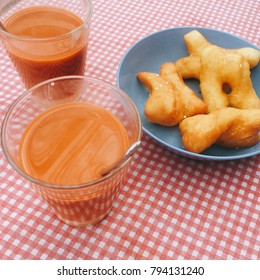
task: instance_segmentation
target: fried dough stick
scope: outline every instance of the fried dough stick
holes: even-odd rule
[[[138,73],[137,77],[146,87],[150,93],[150,95],[145,105],[144,112],[148,121],[167,126],[173,126],[177,124],[185,118],[193,115],[207,112],[207,106],[190,88],[186,86],[181,77],[178,73],[174,64],[175,63],[166,63],[161,66],[160,75],[148,72],[142,72]]]
[[[160,75],[164,78],[169,81],[175,93],[179,99],[180,101],[179,103],[181,107],[181,111],[183,115],[183,118],[192,116],[197,114],[206,113],[207,111],[207,105],[196,95],[194,91],[187,86],[186,85],[183,80],[181,76],[180,76],[174,63],[169,62],[162,65],[160,71]]]
[[[207,47],[212,45],[199,31],[194,30],[184,35],[184,40],[186,44],[188,51],[190,55],[186,57],[181,58],[175,62],[178,71],[183,79],[187,79],[192,78],[199,79],[201,70],[200,57],[203,50]],[[242,55],[249,64],[251,69],[255,67],[259,63],[260,59],[260,51],[256,49],[249,47],[237,49],[226,49],[219,47],[219,48],[224,50],[230,53],[236,53]]]
[[[180,124],[179,127],[182,137],[182,142],[185,149],[195,153],[200,153],[215,143],[219,144],[226,147],[235,148],[239,148],[254,145],[259,141],[260,121],[260,110],[258,109],[243,110],[234,108],[227,107],[213,112],[209,114],[201,114],[184,119]]]
[[[208,113],[228,106],[241,109],[260,109],[260,100],[256,94],[251,81],[249,64],[242,55],[234,53],[228,53],[224,50],[214,45],[206,47],[202,52],[201,57],[200,89],[203,99],[208,106]],[[231,92],[227,95],[222,86],[227,83],[231,88]]]
[[[260,141],[260,137],[259,133],[260,129],[260,110],[253,109],[251,110],[239,110],[241,111],[239,115],[232,123],[228,130],[221,135],[218,139],[216,143],[221,146],[232,148],[238,148],[250,146],[254,145]]]
[[[180,111],[179,100],[173,90],[169,82],[157,74],[149,72],[140,72],[137,76],[139,80],[143,83],[148,90],[150,94],[145,104],[144,113],[148,121],[159,124],[167,126],[173,126],[179,123],[183,119],[183,115]]]

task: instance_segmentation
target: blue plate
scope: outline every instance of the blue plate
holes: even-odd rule
[[[185,34],[195,29],[205,36],[209,42],[225,48],[233,48],[252,47],[258,49],[254,45],[240,38],[227,33],[211,29],[195,27],[183,27],[181,28],[173,28],[154,33],[142,39],[130,48],[124,56],[119,66],[117,77],[117,85],[132,98],[139,111],[143,124],[144,131],[156,140],[176,153],[189,158],[204,160],[231,160],[243,158],[259,154],[260,152],[260,143],[250,147],[238,149],[225,148],[215,145],[212,146],[200,154],[196,154],[188,151],[183,148],[181,140],[181,136],[178,127],[166,127],[151,123],[146,120],[144,113],[144,107],[148,97],[148,93],[144,86],[139,82],[136,76],[138,72],[145,71],[159,73],[161,64],[171,61],[175,61],[188,55],[184,38]],[[260,65],[251,70],[251,77],[253,85],[258,96],[260,96]],[[198,81],[192,80],[185,81],[195,92],[199,92],[199,86]]]

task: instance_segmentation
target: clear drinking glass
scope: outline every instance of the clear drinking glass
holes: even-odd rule
[[[128,158],[119,166],[109,174],[94,181],[88,183],[77,185],[57,185],[48,183],[34,178],[24,172],[20,165],[19,152],[20,144],[23,133],[28,126],[37,116],[51,107],[65,103],[78,102],[85,102],[102,107],[114,114],[121,122],[126,129],[129,139],[129,146],[140,140],[142,132],[142,128],[139,114],[133,102],[126,94],[116,87],[108,83],[98,79],[81,76],[66,76],[55,78],[41,83],[24,92],[12,105],[7,113],[2,126],[2,145],[5,156],[12,167],[22,176],[29,181],[32,188],[36,190],[59,218],[67,224],[75,226],[95,224],[108,214],[123,182],[124,177],[130,166],[132,157]]]
[[[29,88],[34,85],[51,78],[67,75],[84,75],[87,55],[87,51],[90,29],[90,24],[92,13],[92,5],[91,0],[76,0],[72,1],[52,0],[5,0],[0,2],[0,20],[7,29],[7,32],[0,27],[0,38],[5,50],[11,59],[26,88]]]

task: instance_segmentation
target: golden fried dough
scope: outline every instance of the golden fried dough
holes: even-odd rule
[[[193,78],[199,80],[200,78],[201,66],[200,57],[198,56],[193,56],[192,55],[185,57],[181,58],[175,62],[176,68],[178,72],[183,79],[188,79]]]
[[[176,67],[174,63],[169,62],[162,65],[160,71],[160,75],[164,78],[169,81],[174,91],[174,92],[179,100],[180,111],[182,112],[183,116],[183,118],[207,112],[207,105],[185,84],[182,78],[177,71]]]
[[[240,54],[244,57],[249,64],[250,65],[250,69],[254,68],[259,63],[260,59],[260,51],[257,50],[253,48],[247,47],[245,48],[237,49],[231,50],[233,49],[228,49],[228,51],[229,51]]]
[[[202,50],[211,45],[212,45],[199,31],[195,30],[191,31],[184,35],[184,40],[186,44],[187,49],[190,55],[197,56],[199,56],[200,55]]]
[[[179,124],[179,128],[182,136],[182,142],[185,149],[195,153],[199,153],[203,151],[209,147],[216,142],[219,137],[226,131],[232,122],[233,116],[232,111],[224,115],[221,111],[223,110],[217,110],[212,113],[208,114],[201,114],[188,118],[184,120]]]
[[[226,132],[223,133],[218,139],[216,143],[219,145],[226,147],[235,148],[245,147],[254,145],[259,142],[260,138],[259,134],[260,128],[260,110],[256,109],[250,110],[240,110],[238,117],[234,120]]]
[[[137,74],[138,79],[143,83],[150,93],[145,105],[144,112],[148,121],[166,126],[173,126],[178,124],[182,138],[183,147],[187,150],[196,153],[202,152],[213,144],[231,148],[240,148],[254,145],[260,141],[260,101],[253,87],[250,70],[258,64],[260,59],[260,52],[254,48],[226,49],[210,43],[202,34],[194,30],[183,37],[190,55],[173,62],[168,62],[161,65],[160,75],[148,72],[141,72]],[[194,78],[199,80],[202,100],[185,84],[183,79]]]
[[[183,79],[187,79],[192,78],[199,79],[201,66],[200,65],[200,56],[203,50],[207,47],[212,45],[199,31],[194,30],[184,35],[184,40],[186,44],[188,51],[190,55],[186,57],[181,58],[175,62],[178,71]],[[218,47],[230,53],[237,53],[242,55],[246,60],[249,64],[251,69],[259,63],[260,59],[260,51],[256,49],[249,47],[237,49],[226,49]]]
[[[199,31],[195,30],[192,31],[184,35],[184,40],[186,44],[189,54],[193,55],[194,56],[200,56],[201,52],[207,47],[212,45]],[[250,47],[235,49],[229,49],[218,47],[228,52],[241,54],[246,60],[249,64],[251,69],[252,68],[254,67],[259,63],[260,59],[260,51],[256,49]]]
[[[213,144],[217,143],[227,147],[238,148],[253,145],[259,141],[260,121],[260,110],[257,109],[245,110],[227,107],[210,113],[205,115],[201,114],[187,118],[180,123],[179,128],[182,135],[182,141],[184,148],[191,152],[198,153],[202,152]]]
[[[200,85],[201,93],[205,102],[208,106],[208,112],[211,112],[215,110],[230,106],[235,108],[244,109],[253,109],[260,108],[260,101],[256,94],[251,82],[249,65],[242,55],[234,53],[228,53],[224,50],[216,46],[212,45],[204,49],[201,54],[201,64]],[[224,83],[230,85],[231,89],[231,93],[226,94],[223,88]]]
[[[190,88],[186,86],[181,77],[178,73],[174,64],[175,63],[166,63],[161,66],[160,75],[148,72],[142,72],[138,73],[137,77],[146,87],[149,91],[150,95],[145,105],[144,112],[148,121],[168,126],[173,126],[177,124],[185,118],[194,115],[207,112],[207,106]]]
[[[177,69],[177,70],[182,77],[183,79],[187,79],[192,78],[199,79],[201,70],[200,55],[201,51],[208,46],[212,45],[211,44],[201,33],[196,30],[194,30],[184,35],[184,40],[186,44],[187,49],[190,55],[186,57],[182,58],[181,58],[175,62]]]
[[[183,115],[179,109],[179,101],[171,86],[169,82],[159,75],[154,73],[146,72],[140,72],[137,76],[140,81],[144,84],[150,93],[149,97],[145,105],[144,113],[148,121],[159,124],[167,126],[173,126],[179,123],[183,119]]]

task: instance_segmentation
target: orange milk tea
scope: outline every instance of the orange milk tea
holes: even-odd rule
[[[101,107],[86,103],[68,103],[56,106],[44,112],[35,118],[25,131],[20,144],[20,163],[21,169],[31,176],[41,181],[57,185],[69,186],[70,185],[85,184],[101,178],[101,172],[103,168],[108,166],[123,156],[129,146],[129,138],[125,128],[119,119],[111,113]],[[115,187],[116,182],[112,182],[110,185],[104,186],[97,190],[94,196],[90,191],[90,195],[80,194],[75,198],[73,189],[60,191],[55,195],[46,191],[45,197],[49,204],[62,219],[70,221],[75,220],[81,217],[82,223],[91,220],[93,215],[100,218],[106,212],[108,212],[117,190]],[[70,198],[70,192],[74,195]]]
[[[27,40],[20,40],[16,42],[11,42],[8,38],[6,44],[7,51],[22,79],[26,87],[28,88],[38,83],[51,78],[67,75],[83,75],[85,69],[87,42],[87,35],[85,30],[75,32],[66,36],[66,38],[56,37],[69,33],[79,27],[83,24],[82,20],[68,10],[52,6],[35,6],[18,11],[9,17],[4,24],[9,33],[23,37],[29,38],[40,39],[34,42]],[[56,38],[45,41],[41,40],[52,37]]]

